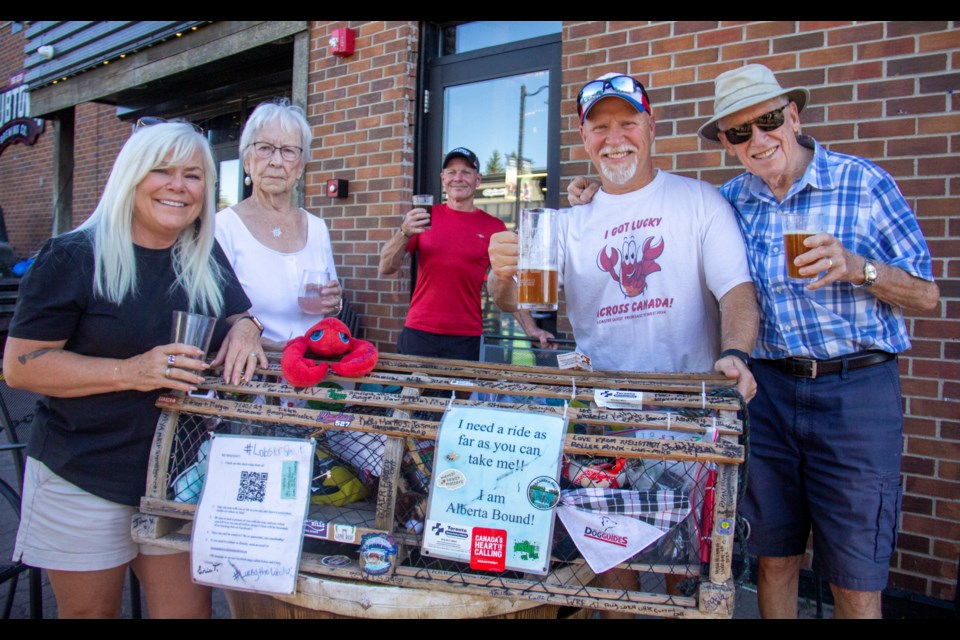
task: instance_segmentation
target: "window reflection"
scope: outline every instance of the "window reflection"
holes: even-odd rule
[[[475,21],[452,26],[444,27],[441,42],[441,55],[451,55],[562,32],[562,21]]]
[[[545,206],[548,159],[549,71],[535,72],[445,88],[444,100],[443,149],[464,146],[474,151],[480,160],[483,179],[475,201],[478,207],[502,219],[511,227],[520,208],[535,208]]]

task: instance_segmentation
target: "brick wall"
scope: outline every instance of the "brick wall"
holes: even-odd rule
[[[46,121],[45,128],[34,145],[15,144],[8,146],[0,157],[0,201],[11,245],[18,256],[24,257],[36,252],[51,235],[53,225],[54,121]],[[117,120],[115,107],[88,103],[77,107],[75,111],[75,168],[73,180],[73,226],[79,224],[90,214],[98,201],[118,151],[130,133],[130,126]],[[0,91],[7,89],[9,78],[23,69],[23,52],[26,42],[22,31],[14,35],[8,22],[0,25]]]
[[[132,133],[131,124],[119,121],[116,116],[116,107],[93,103],[84,103],[75,108],[74,190],[73,195],[73,226],[77,226],[91,214],[98,203],[119,151]]]
[[[700,140],[695,131],[713,112],[713,80],[719,73],[753,61],[771,66],[784,86],[807,86],[812,92],[811,103],[801,115],[803,130],[831,149],[867,157],[891,172],[917,214],[934,258],[934,274],[941,288],[942,303],[931,313],[907,317],[914,345],[901,364],[906,419],[903,466],[904,492],[899,549],[892,563],[891,586],[951,602],[955,597],[960,536],[960,424],[957,407],[960,399],[960,204],[956,197],[960,189],[960,116],[957,90],[960,86],[960,33],[955,22],[700,22],[615,22],[565,23],[563,38],[564,91],[562,149],[563,176],[593,173],[579,137],[573,101],[582,83],[608,71],[626,72],[642,81],[648,89],[658,125],[654,153],[661,168],[719,184],[743,171],[736,159],[724,156],[720,147]]]
[[[308,114],[315,137],[312,160],[306,171],[306,207],[324,218],[329,225],[339,273],[348,299],[360,311],[363,337],[378,343],[384,350],[392,350],[404,321],[409,299],[409,272],[406,266],[397,277],[380,278],[377,273],[380,247],[394,232],[410,203],[413,189],[414,119],[418,28],[416,22],[314,22],[310,29],[310,60]],[[327,46],[333,28],[350,27],[356,30],[356,54],[344,59],[328,54]],[[349,179],[349,195],[344,200],[325,196],[325,182],[332,178]]]

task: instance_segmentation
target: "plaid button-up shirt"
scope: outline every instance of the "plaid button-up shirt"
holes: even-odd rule
[[[933,280],[930,254],[916,218],[892,177],[880,167],[865,159],[826,150],[810,137],[800,136],[800,144],[814,150],[814,156],[802,177],[793,185],[781,203],[760,178],[746,172],[721,186],[721,193],[734,205],[744,234],[751,272],[757,289],[761,308],[761,325],[754,357],[766,359],[793,357],[829,358],[872,349],[898,353],[911,347],[901,309],[876,299],[869,291],[841,281],[813,292],[803,289],[807,281],[787,278],[780,214],[820,210],[824,213],[824,230],[838,238],[847,250],[926,280]]]

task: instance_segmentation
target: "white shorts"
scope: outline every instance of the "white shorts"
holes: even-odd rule
[[[131,538],[131,518],[139,511],[134,507],[120,504],[95,496],[58,476],[41,462],[28,457],[25,471],[21,518],[14,550],[13,559],[34,567],[67,571],[92,571],[108,569],[127,564],[139,554],[150,555],[164,555],[182,552],[152,545],[140,545]]]

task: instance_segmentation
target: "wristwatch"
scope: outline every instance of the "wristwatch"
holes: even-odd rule
[[[864,288],[872,286],[875,282],[878,276],[878,271],[876,265],[870,260],[865,258],[865,261],[863,269],[864,282],[860,285],[855,285],[860,288]]]
[[[251,315],[244,315],[239,319],[246,319],[252,321],[255,325],[259,331],[260,335],[262,335],[264,331],[264,326],[255,316]]]

